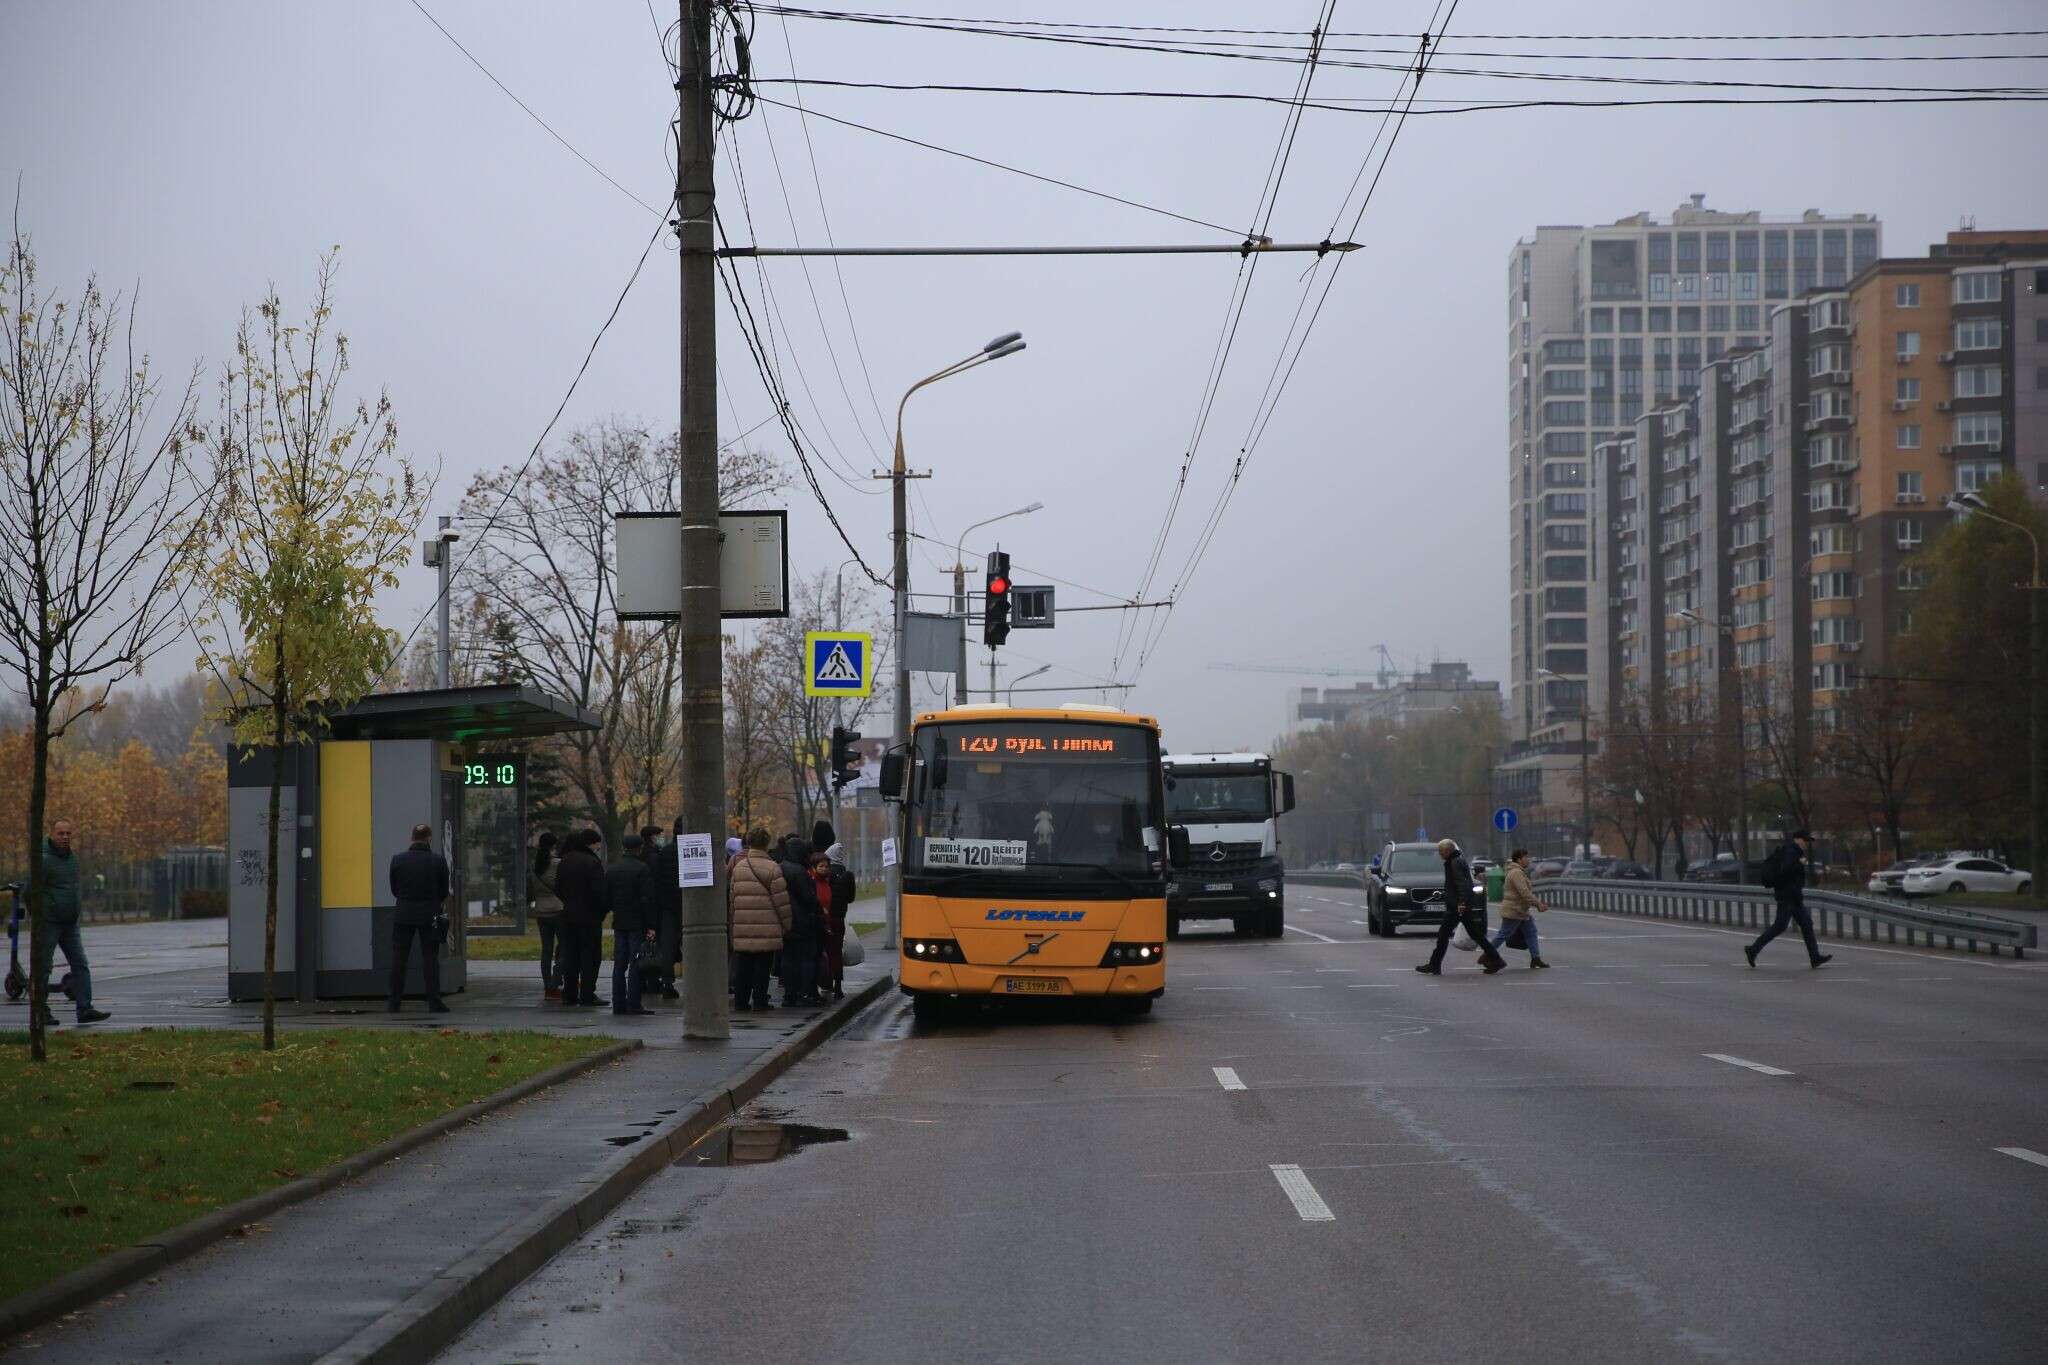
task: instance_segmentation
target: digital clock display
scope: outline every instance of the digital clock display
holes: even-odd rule
[[[518,781],[518,765],[512,759],[497,758],[464,763],[463,769],[463,784],[465,788],[501,787],[514,787]]]

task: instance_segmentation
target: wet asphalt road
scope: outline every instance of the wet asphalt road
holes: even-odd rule
[[[1148,1020],[1118,1024],[1073,1011],[1002,1013],[924,1031],[888,996],[756,1103],[743,1127],[647,1185],[598,1230],[511,1294],[443,1358],[462,1361],[1154,1360],[2040,1360],[2048,1332],[2048,969],[2048,964],[1846,946],[1814,973],[1795,942],[1775,944],[1752,973],[1733,933],[1557,912],[1542,921],[1552,971],[1483,976],[1457,953],[1440,980],[1414,974],[1426,938],[1370,939],[1356,895],[1309,887],[1290,895],[1290,933],[1274,944],[1192,935],[1171,949],[1168,995]]]

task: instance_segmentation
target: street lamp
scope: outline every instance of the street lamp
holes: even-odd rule
[[[908,387],[898,405],[892,473],[893,567],[893,617],[896,646],[894,714],[894,740],[897,745],[907,744],[910,719],[910,688],[908,659],[904,645],[907,628],[909,577],[907,477],[902,419],[910,397],[930,384],[1026,349],[1021,332],[1009,332],[992,340],[974,354],[929,375]],[[896,947],[900,916],[902,875],[900,859],[887,884],[884,948]]]
[[[2015,585],[2030,592],[2030,736],[2031,874],[2036,901],[2048,904],[2048,828],[2048,777],[2043,773],[2048,767],[2048,677],[2044,677],[2043,645],[2048,626],[2044,626],[2044,610],[2048,610],[2048,583],[2043,580],[2040,538],[2026,525],[1995,514],[1976,492],[1964,492],[1944,500],[1950,510],[1978,515],[2025,534],[2032,547],[2033,565],[2032,581]]]
[[[1044,503],[1035,501],[1030,504],[969,525],[956,542],[956,560],[953,568],[955,609],[960,619],[959,645],[956,670],[955,701],[963,704],[968,700],[967,665],[968,600],[965,583],[964,541],[973,530],[1013,517],[1029,514],[1043,509]]]
[[[1050,671],[1054,665],[1045,664],[1013,680],[1006,689],[1006,700],[1008,704],[1014,706],[1014,692],[1019,684],[1032,678]]]
[[[1581,857],[1591,859],[1590,787],[1589,760],[1589,723],[1588,698],[1582,687],[1580,708],[1581,730],[1581,786],[1582,808],[1581,833]],[[1536,671],[1537,676],[1547,676],[1560,681],[1570,681],[1562,675],[1547,668],[1539,667]]]
[[[1736,859],[1737,885],[1747,885],[1747,852],[1749,841],[1746,800],[1747,774],[1746,751],[1746,712],[1743,671],[1737,654],[1733,621],[1722,617],[1708,618],[1689,608],[1680,610],[1677,615],[1728,637],[1727,657],[1731,658],[1736,694],[1737,719],[1736,734],[1738,849]]]

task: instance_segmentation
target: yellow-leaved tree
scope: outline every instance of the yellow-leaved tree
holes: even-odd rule
[[[349,368],[347,336],[336,329],[331,308],[336,256],[323,256],[313,303],[304,325],[287,324],[274,286],[239,326],[234,359],[220,378],[218,417],[207,439],[218,499],[204,538],[209,549],[197,569],[203,607],[196,626],[201,668],[212,675],[226,700],[223,718],[238,745],[278,749],[318,741],[328,713],[351,705],[375,685],[397,650],[397,637],[378,622],[372,603],[378,589],[395,586],[431,488],[402,451],[388,393],[350,402],[341,391]],[[269,792],[265,891],[264,1048],[275,1048],[275,980],[282,764],[274,764]]]

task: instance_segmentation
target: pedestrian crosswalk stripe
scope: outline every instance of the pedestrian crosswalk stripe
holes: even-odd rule
[[[1269,1168],[1288,1197],[1302,1221],[1335,1221],[1335,1215],[1320,1196],[1299,1165],[1290,1164],[1269,1164]]]
[[[1776,1076],[1784,1076],[1796,1074],[1790,1071],[1724,1054],[1711,1054],[1702,1054],[1710,1059],[1757,1072],[1761,1074]]]
[[[2048,1167],[2048,1155],[2020,1147],[2001,1147],[1993,1149],[2006,1155],[2041,1166]]]
[[[1212,1071],[1224,1091],[1243,1091],[1247,1088],[1234,1069],[1229,1067],[1213,1067]]]

